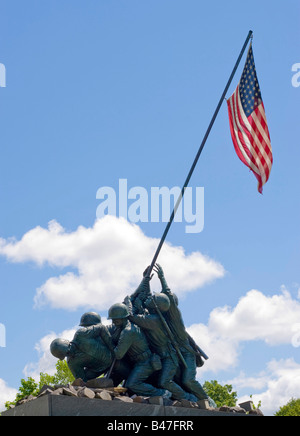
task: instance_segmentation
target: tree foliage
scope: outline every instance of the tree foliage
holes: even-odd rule
[[[227,384],[223,386],[215,380],[209,381],[211,382],[206,381],[203,386],[204,389],[210,398],[211,397],[215,402],[218,408],[219,407],[226,405],[230,407],[236,406],[237,400],[237,392],[234,392],[232,385]]]
[[[277,416],[300,416],[300,399],[296,399],[292,398],[287,404],[279,409],[274,415]]]
[[[21,386],[19,387],[19,391],[16,396],[15,400],[11,402],[7,401],[5,404],[6,409],[8,409],[16,405],[17,402],[30,395],[37,395],[38,389],[38,385],[32,377],[28,377],[27,381],[26,379],[21,379]]]
[[[21,385],[14,401],[5,403],[6,410],[16,405],[17,402],[31,395],[33,396],[37,396],[41,388],[45,385],[53,386],[58,385],[66,385],[73,382],[74,378],[65,360],[62,361],[58,360],[56,364],[56,372],[53,376],[46,373],[40,373],[40,380],[38,384],[31,376],[26,380],[21,378]]]
[[[66,385],[73,382],[74,378],[67,364],[66,360],[60,361],[62,360],[58,360],[56,364],[56,372],[53,376],[49,375],[46,373],[40,373],[39,391],[44,385],[56,386],[54,385]]]

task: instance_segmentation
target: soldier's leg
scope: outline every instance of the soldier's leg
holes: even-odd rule
[[[113,379],[114,386],[118,386],[123,380],[127,380],[130,374],[131,370],[131,368],[128,363],[123,359],[121,360],[116,360],[111,376],[112,381]]]
[[[184,389],[191,393],[195,396],[200,400],[209,398],[201,385],[196,379],[197,372],[196,361],[195,357],[192,353],[188,352],[183,352],[183,356],[187,364],[187,368],[182,368],[182,379],[181,383]]]
[[[171,357],[167,357],[162,359],[162,368],[159,379],[159,386],[162,388],[167,390],[172,393],[172,397],[176,400],[189,399],[188,393],[185,392],[173,379],[177,371],[177,366],[174,362]]]
[[[72,357],[67,360],[68,366],[71,372],[75,379],[81,378],[81,379],[85,381],[85,368],[83,358],[82,360],[80,356],[78,357]]]
[[[126,382],[125,386],[137,395],[146,396],[163,396],[166,390],[157,388],[146,382],[147,378],[154,372],[149,358],[146,362],[141,363],[137,363],[131,372]]]
[[[98,377],[102,374],[103,374],[103,371],[96,371],[92,369],[88,368],[85,368],[85,381],[91,380]]]

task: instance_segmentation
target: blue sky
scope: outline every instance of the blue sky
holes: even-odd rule
[[[213,379],[232,383],[241,400],[252,395],[266,413],[272,413],[300,391],[300,354],[298,345],[300,333],[299,217],[299,89],[292,86],[292,66],[299,61],[299,2],[252,1],[250,5],[236,1],[203,3],[195,0],[135,1],[33,1],[1,0],[0,5],[1,62],[6,67],[6,87],[0,88],[0,205],[0,290],[1,294],[0,319],[6,330],[6,347],[0,347],[1,405],[19,387],[20,378],[53,368],[53,361],[47,353],[50,336],[72,333],[85,309],[96,309],[105,317],[109,306],[138,285],[143,269],[151,260],[166,223],[131,223],[109,217],[96,225],[97,190],[105,185],[118,191],[119,179],[127,179],[128,187],[173,187],[182,185],[241,48],[250,29],[254,31],[253,49],[273,147],[274,165],[263,195],[258,195],[256,179],[237,158],[231,141],[226,104],[222,107],[191,181],[191,187],[205,187],[204,231],[187,235],[184,223],[173,223],[160,259],[168,280],[179,296],[185,322],[199,343],[210,355],[210,359],[197,375],[201,381]],[[232,94],[239,80],[245,60],[245,55],[227,96]]]

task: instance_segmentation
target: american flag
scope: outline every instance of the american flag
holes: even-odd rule
[[[272,151],[269,132],[266,119],[265,111],[255,67],[252,47],[252,43],[249,49],[245,66],[241,79],[234,93],[227,101],[232,140],[237,154],[240,159],[254,174],[258,181],[258,190],[261,194],[263,185],[268,181],[273,163]]]

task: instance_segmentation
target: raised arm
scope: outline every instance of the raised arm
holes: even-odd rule
[[[166,293],[166,294],[170,293],[170,289],[166,281],[164,274],[164,272],[161,266],[157,263],[157,265],[156,263],[153,269],[157,274],[162,286],[162,292]]]

